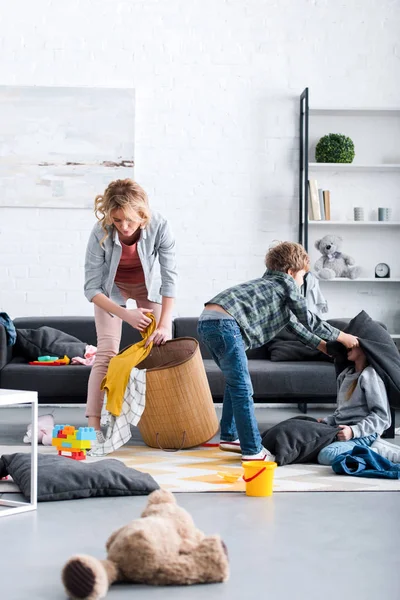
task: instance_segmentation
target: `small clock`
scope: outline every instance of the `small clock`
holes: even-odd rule
[[[390,278],[390,268],[388,264],[384,263],[378,263],[375,268],[375,278]]]

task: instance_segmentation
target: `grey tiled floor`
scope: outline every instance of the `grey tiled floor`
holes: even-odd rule
[[[341,597],[365,600],[395,599],[400,597],[400,564],[398,551],[400,535],[400,495],[395,492],[375,493],[297,493],[277,494],[270,498],[257,499],[238,494],[180,494],[177,501],[191,512],[198,526],[208,533],[220,532],[228,547],[231,565],[231,578],[227,584],[184,588],[156,588],[140,586],[114,586],[109,593],[110,600],[135,597],[164,599],[245,600],[252,597],[279,600],[336,600]],[[145,498],[126,497],[122,498],[102,498],[40,504],[37,512],[0,519],[0,600],[60,600],[65,598],[60,582],[60,568],[72,553],[83,552],[104,558],[104,544],[109,533],[130,520],[138,517],[146,502]],[[23,409],[1,409],[0,444],[15,442],[24,431],[26,420]],[[258,411],[259,422],[272,423],[296,414],[297,410],[279,408]],[[56,409],[56,421],[84,424],[82,409]],[[311,413],[320,415],[327,411],[318,410]]]

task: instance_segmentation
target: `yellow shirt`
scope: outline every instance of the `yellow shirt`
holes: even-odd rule
[[[146,358],[149,354],[153,345],[152,341],[146,348],[145,345],[146,341],[156,328],[156,323],[155,318],[150,312],[145,315],[151,318],[151,322],[148,326],[145,331],[141,333],[143,340],[131,346],[111,359],[108,368],[107,373],[101,384],[101,389],[107,391],[107,400],[106,409],[113,415],[118,417],[121,413],[124,394],[127,386],[131,370]]]

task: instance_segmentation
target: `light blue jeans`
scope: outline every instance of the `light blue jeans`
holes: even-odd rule
[[[350,453],[355,446],[359,446],[370,447],[372,443],[377,439],[377,435],[376,433],[369,436],[359,438],[355,438],[347,441],[339,441],[331,443],[320,451],[317,458],[319,464],[330,466],[338,455]]]
[[[225,379],[225,386],[221,422],[221,441],[233,441],[239,438],[243,455],[253,455],[259,453],[262,449],[261,438],[255,416],[253,398],[253,389],[248,368],[248,364],[244,344],[239,326],[234,318],[210,319],[199,320],[198,327],[199,337],[208,349],[214,360],[223,372]]]

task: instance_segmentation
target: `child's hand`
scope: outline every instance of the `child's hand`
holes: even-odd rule
[[[354,347],[358,347],[359,346],[359,342],[358,338],[350,334],[344,333],[345,332],[340,332],[340,336],[336,339],[343,344],[346,348],[350,349]]]
[[[324,354],[328,354],[327,349],[327,345],[326,341],[323,340],[322,339],[317,347],[317,351],[318,350],[324,353]]]
[[[341,431],[337,434],[337,439],[340,441],[347,441],[352,439],[353,437],[353,433],[352,428],[346,425],[340,425],[338,426]]]

